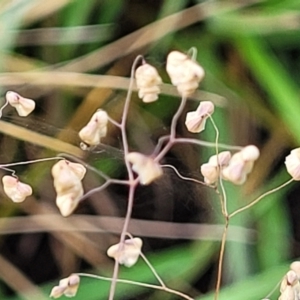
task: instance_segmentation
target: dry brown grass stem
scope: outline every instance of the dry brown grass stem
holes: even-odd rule
[[[118,90],[127,90],[130,79],[125,77],[106,75],[95,75],[71,72],[57,72],[53,71],[41,72],[30,72],[0,73],[0,84],[7,87],[28,84],[36,86],[48,87],[50,86],[55,87],[70,86],[79,88],[84,87],[89,88],[93,87],[102,88],[110,88]],[[200,101],[204,101],[208,100],[213,102],[218,106],[225,106],[227,102],[225,98],[219,95],[204,91],[198,91],[189,99]],[[162,94],[178,97],[177,88],[169,84],[163,84],[161,87]],[[132,90],[137,91],[135,84]]]
[[[58,11],[71,2],[73,1],[69,0],[56,0],[48,1],[38,0],[34,2],[34,4],[31,9],[30,8],[24,16],[23,23],[23,24],[28,26],[28,25],[33,23],[39,20],[41,20],[50,15],[51,15],[57,11]]]
[[[53,237],[59,241],[65,246],[69,248],[80,257],[81,257],[94,266],[98,266],[106,257],[102,252],[102,247],[79,230],[78,224],[74,223],[70,224],[68,218],[62,218],[57,215],[55,219],[45,217],[49,215],[53,216],[55,211],[54,208],[44,203],[39,203],[32,198],[27,200],[31,202],[26,205],[27,206],[23,206],[24,211],[30,214],[40,216],[35,219],[36,224],[34,225],[37,227],[48,227]],[[64,232],[58,228],[63,228],[67,226],[74,228],[68,232]],[[27,218],[30,219],[32,216]]]
[[[61,216],[57,214],[44,214],[42,215],[37,215],[3,218],[0,219],[0,234],[34,233],[60,231],[64,232],[71,231],[98,233],[110,233],[119,234],[124,222],[124,218],[99,216],[81,215],[70,216],[65,222],[61,223]],[[223,225],[207,224],[181,223],[145,220],[131,219],[129,230],[133,235],[138,236],[175,239],[210,240],[215,241],[219,241],[222,235]],[[231,225],[228,231],[228,235],[227,240],[250,244],[256,242],[256,230]]]
[[[214,1],[209,1],[195,5],[191,7],[152,23],[122,38],[88,54],[75,59],[60,67],[63,71],[83,72],[95,70],[108,64],[120,58],[137,51],[144,47],[156,42],[168,34],[172,33],[201,21],[207,18],[220,13],[233,10],[237,10],[260,1],[261,0],[246,0],[242,1],[235,1],[222,3],[215,5]]]
[[[0,132],[18,139],[24,141],[49,149],[59,152],[63,152],[66,153],[71,154],[78,157],[82,157],[83,152],[80,148],[55,138],[44,135],[25,128],[17,125],[0,120]]]
[[[3,281],[15,291],[25,300],[44,300],[48,299],[40,290],[40,289],[36,287],[34,283],[33,283],[17,268],[6,259],[0,255],[0,266],[1,264],[0,272],[0,276]]]

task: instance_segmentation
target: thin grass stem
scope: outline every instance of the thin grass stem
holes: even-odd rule
[[[294,181],[294,179],[291,179],[277,187],[266,192],[254,200],[250,203],[236,210],[230,214],[229,215],[228,217],[231,218],[236,215],[248,209],[256,204],[265,197],[273,193],[274,193],[288,185]]]
[[[192,298],[185,294],[176,290],[172,289],[168,287],[151,284],[135,281],[134,281],[123,279],[118,278],[117,277],[116,282],[121,283],[139,286],[154,289],[164,291],[172,294],[177,295],[185,299],[190,300],[194,300],[194,298]],[[100,280],[107,281],[111,281],[114,279],[107,277],[101,276],[93,274],[83,273],[73,273],[81,277],[87,277]]]
[[[134,74],[138,61],[144,58],[139,54],[134,61],[131,69],[131,73],[130,82],[125,102],[122,116],[121,125],[120,130],[121,128],[122,139],[124,154],[124,158],[130,184],[129,185],[129,190],[127,208],[126,214],[121,234],[120,238],[119,247],[120,252],[124,247],[124,243],[130,220],[134,201],[135,190],[138,183],[137,179],[134,182],[134,176],[127,157],[129,152],[129,148],[126,129],[126,124],[132,93],[134,81]],[[112,280],[110,290],[109,296],[109,300],[113,300],[115,292],[117,281],[119,269],[119,264],[117,260],[115,262]]]
[[[225,247],[228,229],[229,224],[229,220],[227,217],[222,237],[220,253],[219,257],[218,266],[217,280],[215,292],[214,300],[218,300],[221,283],[222,277],[223,263],[224,259]]]
[[[54,160],[60,160],[64,159],[65,161],[65,158],[61,157],[51,157],[49,158],[44,158],[32,160],[27,161],[17,162],[5,164],[0,164],[0,169],[10,167],[21,165],[25,165],[37,163],[49,161]]]
[[[0,120],[2,117],[4,108],[7,106],[8,106],[9,103],[7,99],[6,101],[2,107],[0,109]]]
[[[165,146],[155,158],[155,161],[159,162],[171,148],[176,138],[176,128],[178,120],[185,106],[187,99],[186,97],[182,97],[180,104],[177,110],[172,119],[169,139],[166,145]]]
[[[191,181],[195,183],[202,184],[202,185],[210,187],[209,185],[208,185],[204,182],[190,177],[186,177],[180,174],[178,170],[172,165],[166,164],[161,165],[162,168],[170,168],[175,172],[178,177],[182,179],[187,181]]]

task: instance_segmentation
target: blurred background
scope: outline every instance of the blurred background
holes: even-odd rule
[[[192,46],[198,49],[197,60],[205,68],[206,76],[198,91],[189,101],[185,112],[195,109],[201,100],[212,100],[216,106],[214,118],[220,132],[220,142],[238,145],[256,144],[261,150],[261,156],[246,184],[238,187],[226,185],[229,211],[233,211],[289,179],[284,166],[284,157],[300,143],[299,100],[300,72],[300,2],[296,0],[189,1],[185,0],[85,0],[0,0],[0,84],[2,105],[6,91],[12,90],[36,101],[36,110],[27,118],[18,117],[13,109],[5,108],[0,123],[0,164],[30,160],[66,153],[68,158],[75,157],[115,178],[127,178],[123,162],[120,132],[112,125],[100,148],[87,152],[80,151],[78,133],[98,107],[104,109],[119,122],[128,86],[131,66],[135,57],[140,54],[158,69],[165,83],[170,83],[165,71],[166,55],[173,50],[187,52]],[[87,198],[70,218],[61,217],[55,204],[55,195],[50,170],[54,162],[42,162],[36,164],[14,167],[21,180],[33,186],[34,194],[21,204],[11,203],[0,187],[0,298],[8,300],[27,299],[47,299],[52,287],[62,278],[73,272],[84,272],[112,276],[113,261],[106,256],[107,248],[118,241],[126,208],[127,189],[121,186],[112,186]],[[197,299],[212,299],[215,285],[220,242],[224,223],[218,198],[214,190],[179,179],[171,169],[165,169],[163,177],[149,186],[138,188],[130,228],[131,235],[143,237],[143,250],[167,285],[184,292]],[[254,207],[231,220],[225,254],[221,299],[262,299],[273,289],[288,269],[289,263],[300,255],[300,224],[299,185],[295,183],[264,199]],[[174,89],[166,84],[158,102],[145,105],[133,93],[127,127],[131,151],[139,151],[148,155],[152,152],[159,137],[168,133],[171,119],[179,104],[179,99]],[[186,145],[174,146],[163,162],[172,164],[185,176],[202,179],[198,168],[213,154],[214,149]],[[117,288],[116,299],[179,299],[172,294],[121,284]],[[76,299],[96,300],[108,298],[109,283],[91,279],[83,279]],[[121,268],[120,277],[154,284],[158,283],[147,266],[141,260],[131,269]],[[215,142],[215,132],[210,123],[200,135],[191,135],[184,127],[184,113],[178,124],[178,136],[194,138]],[[84,180],[85,192],[102,184],[101,177],[89,171]],[[278,299],[277,291],[270,299]],[[1,170],[1,177],[8,172]]]

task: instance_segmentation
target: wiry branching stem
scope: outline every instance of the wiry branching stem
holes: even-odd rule
[[[124,246],[124,242],[125,240],[126,234],[131,216],[133,206],[135,189],[137,185],[138,181],[134,181],[129,187],[129,195],[128,199],[127,210],[123,227],[121,234],[119,247],[120,247],[119,251],[121,251]],[[115,261],[114,270],[110,289],[109,300],[113,300],[117,281],[119,268],[119,263],[116,259]]]
[[[36,163],[49,161],[54,160],[61,160],[66,158],[60,157],[50,157],[48,158],[44,158],[32,160],[19,162],[10,163],[4,164],[0,164],[0,168],[5,168],[15,166],[21,165],[34,164]]]
[[[7,106],[8,106],[9,103],[7,99],[6,101],[2,107],[0,109],[0,120],[2,117],[4,108]]]
[[[132,66],[131,71],[131,76],[130,83],[123,111],[121,125],[122,143],[123,141],[124,158],[128,174],[129,182],[129,190],[127,208],[125,219],[120,238],[119,251],[122,251],[127,231],[128,231],[129,222],[131,217],[134,199],[134,195],[136,187],[138,183],[138,180],[134,180],[133,172],[130,166],[127,156],[129,152],[129,148],[126,129],[126,124],[133,87],[134,81],[134,73],[138,62],[143,56],[138,56],[135,60]],[[109,300],[113,300],[118,276],[119,268],[119,263],[116,259],[115,262],[112,280],[109,296]]]
[[[224,217],[225,221],[225,223],[221,242],[221,246],[218,265],[217,279],[216,286],[215,295],[214,300],[218,300],[219,292],[221,284],[222,278],[222,274],[224,257],[226,241],[229,223],[229,220],[227,206],[227,197],[222,178],[221,174],[222,170],[222,167],[219,161],[219,131],[211,115],[209,117],[212,124],[216,133],[215,142],[215,150],[217,157],[217,161],[219,177],[219,185],[220,183],[222,193],[220,194],[220,198],[222,213]]]
[[[218,266],[217,280],[215,292],[214,300],[218,300],[219,293],[221,284],[222,277],[222,273],[224,257],[226,240],[228,229],[229,224],[229,220],[227,217],[222,237],[220,253],[219,257]]]
[[[187,99],[186,97],[182,97],[180,104],[180,105],[177,110],[172,119],[170,131],[170,133],[167,144],[165,146],[156,157],[155,160],[155,161],[159,162],[165,155],[170,149],[173,145],[176,138],[176,129],[178,120],[185,106]]]
[[[185,294],[178,291],[165,286],[155,285],[141,282],[128,280],[124,279],[117,278],[116,281],[117,283],[121,283],[133,285],[140,286],[153,289],[164,291],[181,297],[188,300],[194,300],[194,299]],[[83,277],[87,277],[105,281],[112,281],[113,279],[111,278],[97,275],[85,273],[74,273],[77,275]]]
[[[166,164],[160,166],[164,168],[169,168],[173,169],[173,170],[179,178],[180,178],[187,181],[191,181],[195,183],[201,184],[207,186],[208,186],[207,184],[202,181],[189,177],[184,176],[180,174],[178,170],[172,165]]]
[[[266,192],[247,205],[236,210],[230,214],[229,215],[228,217],[231,218],[236,215],[248,209],[259,202],[261,200],[265,197],[269,195],[278,191],[288,185],[294,181],[294,179],[291,179],[286,182],[275,188]]]

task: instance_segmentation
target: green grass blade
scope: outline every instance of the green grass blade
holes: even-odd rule
[[[287,71],[262,39],[247,37],[249,38],[237,39],[236,44],[237,48],[241,54],[247,65],[255,77],[257,81],[267,93],[270,99],[270,102],[274,110],[284,122],[287,128],[294,137],[297,142],[300,143],[300,137],[298,133],[300,132],[300,124],[298,121],[300,109],[299,92],[299,88],[290,76]]]

